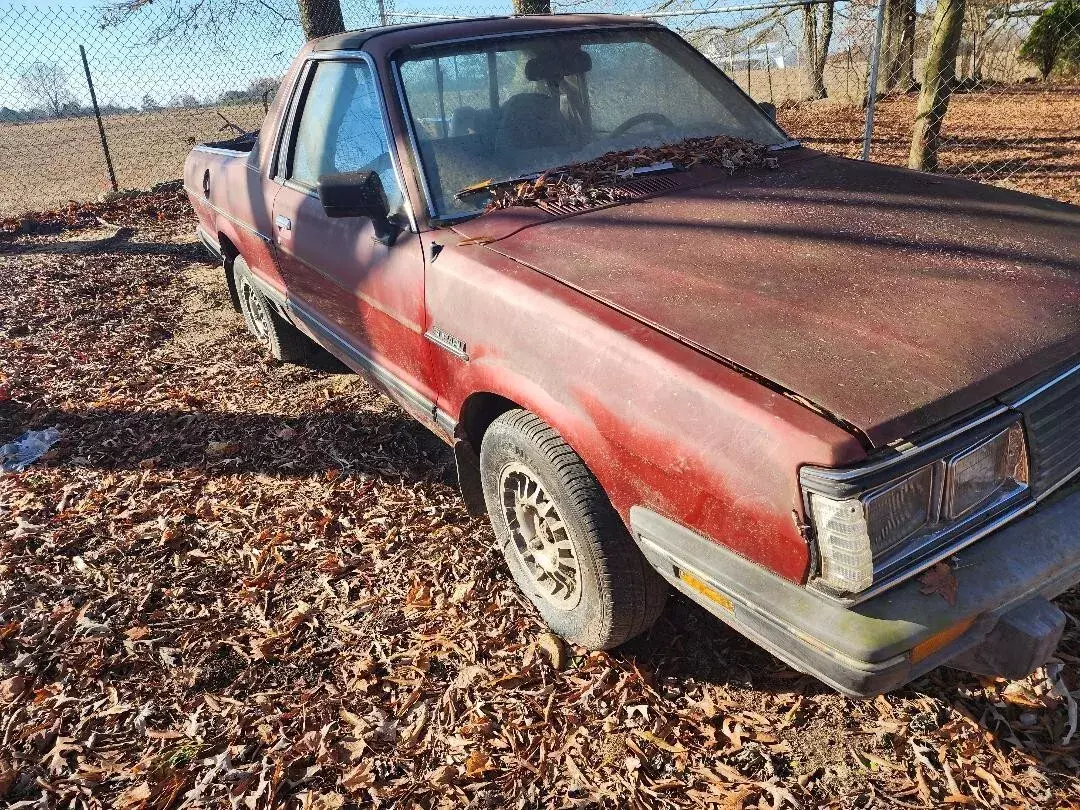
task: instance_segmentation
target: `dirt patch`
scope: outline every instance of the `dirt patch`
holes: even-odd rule
[[[177,356],[178,361],[204,354],[213,346],[242,339],[244,332],[241,318],[234,310],[226,287],[222,268],[215,264],[189,264],[183,268],[176,286],[180,294],[178,302],[181,319],[170,343],[164,350]]]

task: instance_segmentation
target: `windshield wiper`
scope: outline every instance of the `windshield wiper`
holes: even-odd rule
[[[555,174],[565,169],[573,169],[572,165],[559,170],[548,170],[541,172],[535,172],[514,177],[499,179],[489,179],[472,184],[461,189],[454,194],[455,199],[461,199],[479,193],[492,190],[499,187],[535,180],[547,174]],[[680,168],[669,161],[662,161],[648,166],[632,168],[614,173],[615,178],[623,180],[639,175],[656,172],[677,170]]]
[[[631,168],[626,170],[617,172],[616,176],[620,179],[628,179],[640,175],[666,171],[676,171],[681,169],[670,160],[665,161],[657,162],[647,166]]]
[[[478,182],[465,187],[457,191],[453,196],[457,199],[462,199],[468,196],[490,190],[501,186],[535,180],[543,175],[546,172],[535,172],[519,176],[500,179],[489,179]]]

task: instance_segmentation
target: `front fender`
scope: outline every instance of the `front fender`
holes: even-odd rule
[[[817,463],[834,466],[864,458],[865,452],[853,436],[804,406],[692,348],[541,273],[479,246],[447,246],[427,270],[427,300],[431,326],[456,338],[466,351],[454,353],[431,347],[431,367],[441,387],[440,408],[460,420],[465,401],[478,392],[492,392],[534,412],[554,427],[586,462],[627,524],[631,507],[640,505],[678,522],[795,582],[806,580],[811,553],[798,525],[803,516],[797,474],[800,464]]]

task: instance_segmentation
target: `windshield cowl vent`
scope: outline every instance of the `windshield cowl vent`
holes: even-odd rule
[[[616,199],[612,201],[599,202],[586,200],[576,201],[571,200],[556,202],[541,200],[536,202],[537,206],[549,214],[556,216],[565,216],[608,207],[632,200],[654,196],[675,190],[678,186],[678,181],[670,176],[661,176],[657,177],[641,177],[619,182],[611,187]]]

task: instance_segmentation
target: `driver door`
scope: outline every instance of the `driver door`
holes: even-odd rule
[[[277,172],[281,187],[274,204],[275,235],[279,266],[289,294],[290,308],[319,340],[384,385],[415,416],[430,423],[434,393],[425,379],[423,325],[425,321],[423,252],[418,234],[403,228],[391,245],[377,239],[372,220],[360,217],[328,218],[315,191],[318,178],[324,174],[368,170],[378,173],[393,213],[404,211],[402,188],[390,155],[391,140],[383,114],[377,83],[369,63],[358,58],[310,61],[302,81],[301,96],[282,143]]]

